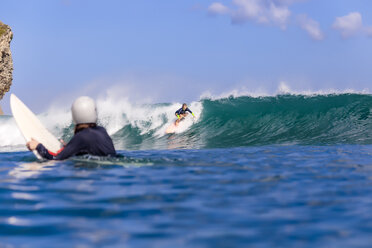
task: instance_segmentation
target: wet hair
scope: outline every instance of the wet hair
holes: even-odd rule
[[[92,128],[97,126],[97,124],[95,123],[89,123],[85,124],[79,124],[75,125],[74,131],[74,135],[75,134],[81,131],[86,128]]]
[[[183,102],[182,107],[186,106],[187,108],[187,104],[185,102],[184,104]]]

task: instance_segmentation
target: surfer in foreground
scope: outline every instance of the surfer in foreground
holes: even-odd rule
[[[194,113],[189,109],[186,103],[183,103],[181,108],[176,111],[175,114],[177,118],[176,122],[175,120],[175,125],[178,126],[179,122],[183,120],[187,115],[188,114],[187,112],[191,113],[193,116],[194,117],[195,117]]]
[[[86,96],[82,96],[75,100],[71,108],[72,116],[75,126],[74,136],[67,145],[64,146],[61,150],[56,153],[52,153],[45,148],[44,145],[33,139],[26,144],[30,151],[36,150],[43,158],[51,160],[63,160],[73,156],[88,154],[98,156],[115,156],[116,152],[112,140],[103,127],[97,126],[97,115],[96,106],[94,100]]]

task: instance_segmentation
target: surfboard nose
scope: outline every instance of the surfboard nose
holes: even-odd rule
[[[11,92],[10,99],[10,104],[11,108],[13,104],[14,106],[14,101],[15,101],[17,97],[12,93]]]

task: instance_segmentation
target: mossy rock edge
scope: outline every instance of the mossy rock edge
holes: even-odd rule
[[[7,25],[3,24],[0,20],[0,38],[5,32],[6,34],[7,29],[8,29]]]

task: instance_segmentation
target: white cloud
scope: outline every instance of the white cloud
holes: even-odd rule
[[[243,22],[248,19],[260,19],[259,17],[263,15],[263,8],[260,4],[260,0],[233,0],[233,4],[238,7],[238,9],[234,11],[232,17],[235,22]],[[259,21],[262,22],[262,21],[263,20]]]
[[[212,3],[208,8],[208,13],[214,15],[227,15],[230,17],[233,24],[240,24],[251,21],[261,24],[269,24],[277,26],[284,30],[286,29],[292,14],[290,10],[290,6],[296,3],[310,1],[308,0],[231,0],[230,5],[217,2]],[[362,15],[358,12],[352,12],[347,15],[336,18],[332,26],[336,30],[340,32],[341,35],[344,39],[360,34],[366,35],[372,38],[372,26],[364,26],[363,24]],[[320,27],[320,24],[305,14],[297,16],[297,24],[313,39],[318,41],[323,40],[325,36]]]
[[[288,20],[291,14],[291,13],[288,8],[289,7],[282,6],[278,6],[273,3],[271,3],[270,6],[270,15],[273,21],[278,24],[281,28],[285,29],[287,24],[287,20]]]
[[[362,15],[358,12],[352,12],[347,15],[341,17],[337,17],[333,25],[333,28],[339,31],[342,37],[346,39],[359,34],[368,35],[366,36],[372,37],[372,26],[366,26],[363,24]]]
[[[357,34],[361,32],[363,28],[362,15],[358,12],[351,12],[351,13],[345,16],[339,17],[337,17],[333,25],[333,28],[339,31],[340,31],[342,37],[344,38],[348,38]]]
[[[228,7],[227,7],[221,3],[215,2],[216,3],[212,3],[208,8],[208,13],[214,15],[222,14],[226,14],[230,11]]]
[[[319,41],[324,39],[324,35],[320,28],[320,24],[306,15],[304,13],[303,15],[299,15],[297,19],[300,26],[300,27],[308,33],[312,39],[316,40],[320,40]]]
[[[233,23],[243,23],[247,21],[254,21],[258,23],[262,23],[273,24],[278,26],[283,29],[286,29],[291,13],[289,6],[295,2],[302,1],[305,0],[232,0],[232,6],[234,7],[230,8],[220,3],[215,2],[210,5],[208,9],[208,13],[219,14],[230,14]]]

